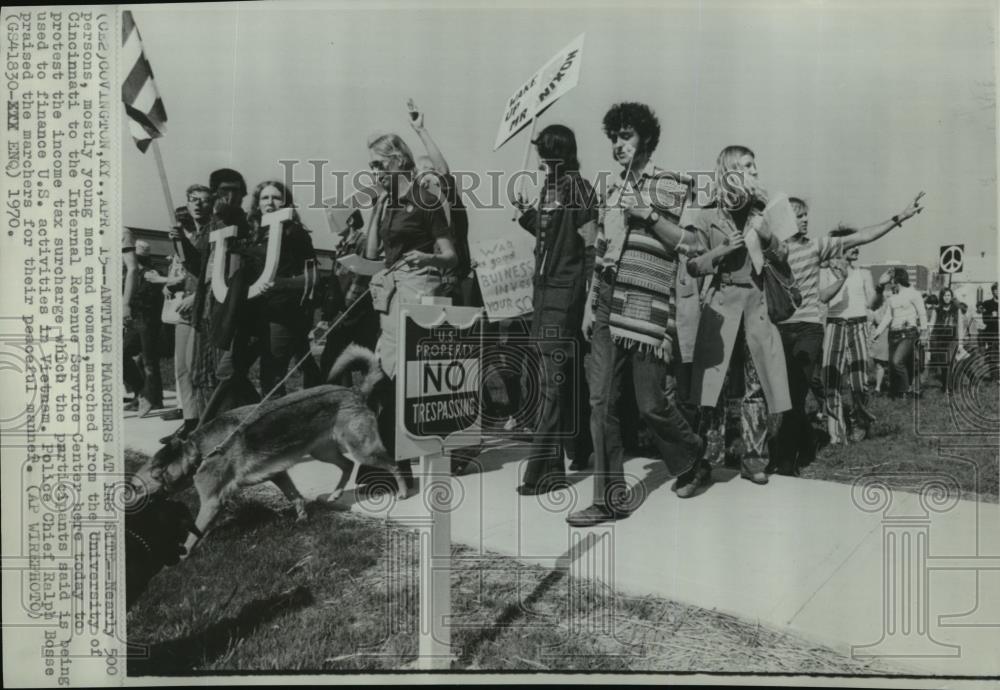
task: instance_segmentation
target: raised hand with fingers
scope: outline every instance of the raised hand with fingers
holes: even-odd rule
[[[920,205],[920,199],[926,194],[922,190],[907,207],[895,217],[896,222],[900,224],[906,220],[920,213],[924,207]]]
[[[411,126],[414,130],[419,132],[424,127],[424,116],[422,112],[420,112],[412,98],[407,100],[407,107]]]

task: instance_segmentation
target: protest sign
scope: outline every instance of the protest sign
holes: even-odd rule
[[[499,148],[533,120],[536,116],[549,107],[559,98],[577,85],[582,61],[582,50],[584,34],[580,34],[569,44],[561,50],[518,88],[506,102],[494,146],[494,151]]]
[[[584,34],[580,34],[541,69],[537,76],[538,90],[534,112],[536,116],[552,105],[555,101],[577,85],[579,78],[582,61],[582,51]]]
[[[532,278],[535,266],[534,249],[535,239],[527,233],[516,232],[508,236],[484,238],[470,241],[470,253],[476,266],[476,273],[488,318],[494,320],[517,317],[532,312],[533,287]]]

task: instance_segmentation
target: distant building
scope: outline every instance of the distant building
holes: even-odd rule
[[[894,262],[890,261],[876,264],[863,265],[859,267],[869,270],[872,275],[873,281],[877,284],[882,275],[887,271],[891,271],[897,267],[901,266],[906,268],[909,276],[911,286],[921,292],[929,290],[931,285],[931,277],[929,269],[925,266],[916,264],[907,264],[903,262]]]
[[[990,296],[990,286],[998,279],[997,255],[983,251],[978,252],[966,252],[961,272],[950,274],[939,272],[936,265],[932,269],[922,265],[888,261],[865,266],[872,274],[873,279],[877,282],[884,272],[897,266],[903,266],[907,268],[912,286],[922,292],[937,292],[946,287],[950,287],[958,300],[972,307]]]

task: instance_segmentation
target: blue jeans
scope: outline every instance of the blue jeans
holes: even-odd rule
[[[914,352],[919,333],[916,328],[889,332],[889,345],[891,393],[892,397],[902,397],[907,393],[914,370]]]
[[[784,349],[792,408],[784,414],[779,432],[770,444],[771,459],[780,471],[797,472],[800,467],[808,464],[814,459],[817,445],[812,427],[805,410],[807,396],[814,374],[823,360],[824,328],[820,323],[791,322],[778,325]]]
[[[599,505],[620,504],[626,501],[627,490],[623,470],[624,453],[618,407],[626,364],[630,363],[638,413],[649,429],[662,460],[673,475],[679,475],[692,468],[701,455],[702,443],[676,405],[676,384],[672,367],[652,354],[617,344],[612,340],[609,326],[612,286],[601,282],[595,314],[595,322],[591,345],[590,392],[591,414],[590,422],[595,454],[594,478],[594,504]]]

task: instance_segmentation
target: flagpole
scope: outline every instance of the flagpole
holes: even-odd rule
[[[167,207],[168,217],[168,227],[172,228],[176,222],[175,209],[167,179],[165,167],[157,138],[153,138],[151,144],[156,162],[165,202]],[[179,258],[183,261],[185,260],[181,243],[175,240],[173,243]]]
[[[535,137],[538,118],[537,114],[532,119],[532,124],[530,132],[527,138],[524,160],[522,167],[522,172],[527,172],[528,163],[530,158],[532,143]],[[518,196],[527,202],[525,191],[526,183],[524,174],[519,180],[519,185]],[[516,212],[511,221],[516,221],[518,216]]]

